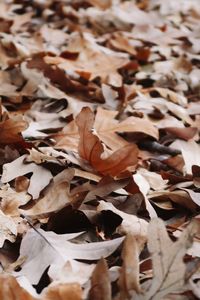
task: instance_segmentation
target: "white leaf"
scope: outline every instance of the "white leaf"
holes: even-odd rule
[[[10,163],[4,164],[3,167],[3,172],[2,177],[1,179],[3,183],[6,183],[14,179],[19,176],[22,176],[26,174],[30,173],[34,174],[31,177],[29,186],[28,191],[33,197],[33,199],[37,199],[38,198],[40,193],[49,183],[52,177],[52,175],[50,171],[46,169],[41,166],[34,163],[30,163],[26,164],[24,162],[27,155],[23,155]]]

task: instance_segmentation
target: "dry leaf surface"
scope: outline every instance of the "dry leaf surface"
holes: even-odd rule
[[[11,0],[0,2],[0,195],[0,299],[5,300],[68,300],[103,299],[107,300],[148,299],[195,299],[199,297],[200,234],[198,225],[200,218],[200,73],[199,69],[200,53],[200,39],[199,28],[200,0],[167,0],[103,0],[23,1]]]

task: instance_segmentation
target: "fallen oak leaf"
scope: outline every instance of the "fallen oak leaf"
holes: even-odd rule
[[[122,237],[112,240],[108,241],[88,243],[82,244],[76,244],[68,241],[74,238],[81,234],[82,232],[77,233],[65,234],[60,235],[50,231],[48,232],[41,229],[30,229],[26,234],[22,240],[20,248],[20,255],[19,259],[22,257],[26,257],[26,260],[21,267],[21,271],[15,273],[16,276],[22,275],[27,277],[29,281],[33,284],[37,284],[40,278],[47,267],[53,264],[60,266],[64,265],[68,261],[72,261],[75,259],[92,260],[96,260],[102,257],[106,257],[116,250],[122,242],[124,238]]]
[[[186,140],[186,141],[191,139],[194,138],[198,131],[198,128],[194,127],[182,127],[184,128],[176,127],[166,127],[165,130],[166,132],[175,136],[178,138],[185,140]]]
[[[105,144],[107,146],[113,150],[116,150],[129,143],[116,133],[142,133],[149,136],[153,137],[154,139],[158,139],[159,135],[158,130],[149,120],[143,118],[139,118],[131,116],[120,122],[114,118],[118,115],[118,111],[113,111],[107,110],[98,106],[97,111],[95,118],[94,127],[97,135]]]
[[[34,206],[29,209],[25,210],[20,209],[21,213],[22,213],[32,217],[33,218],[39,218],[45,215],[45,217],[53,212],[57,211],[63,208],[63,207],[71,202],[73,198],[71,194],[70,193],[70,182],[72,179],[74,175],[74,170],[72,169],[66,169],[57,175],[56,175],[46,189],[44,190],[43,197],[39,198]]]
[[[15,223],[11,217],[10,216],[6,216],[0,209],[0,248],[2,248],[5,241],[5,240],[9,240],[11,242],[15,242],[15,241],[17,234],[17,228]]]
[[[22,156],[11,162],[3,165],[3,172],[1,180],[4,184],[20,176],[30,173],[32,173],[32,175],[30,179],[30,183],[28,188],[28,192],[32,195],[34,199],[38,198],[41,191],[42,190],[48,185],[52,177],[52,175],[50,171],[46,169],[41,166],[34,163],[30,163],[26,164],[24,163],[27,156],[28,155],[22,155]]]
[[[21,132],[28,128],[28,123],[20,116],[15,116],[11,118],[9,118],[0,122],[0,144],[10,144],[14,143],[23,142],[24,140],[22,136],[21,137]]]
[[[0,275],[0,299],[3,300],[59,300],[82,300],[82,290],[79,284],[77,283],[68,284],[60,283],[53,283],[43,290],[41,294],[39,295],[35,293],[33,293],[37,295],[34,296],[25,289],[25,287],[22,287],[16,279],[12,276],[4,273]]]
[[[192,238],[196,231],[196,223],[191,223],[183,232],[180,237],[176,242],[172,242],[168,235],[163,220],[156,218],[151,221],[149,225],[148,236],[148,249],[152,255],[153,267],[153,278],[151,286],[144,295],[140,295],[135,299],[150,300],[156,300],[163,299],[169,294],[174,292],[178,292],[184,289],[185,281],[186,266],[183,261],[183,258],[187,251],[190,247],[192,243]]]
[[[131,297],[131,292],[136,291],[134,292],[140,293],[141,291],[141,287],[139,281],[139,272],[140,274],[139,265],[139,255],[144,246],[144,239],[139,239],[141,238],[136,239],[133,234],[128,234],[125,239],[123,246],[122,254],[121,256],[123,260],[123,264],[120,271],[120,275],[118,284],[120,289],[120,298],[121,300],[126,299]]]
[[[0,207],[2,211],[3,212],[8,216],[18,216],[20,215],[19,206],[26,204],[31,198],[32,197],[25,192],[18,192],[13,189],[7,184],[8,185],[3,185],[0,189],[0,199],[1,197]]]
[[[101,259],[97,264],[92,274],[91,279],[91,287],[89,293],[89,300],[94,300],[92,299],[99,300],[110,300],[112,299],[111,292],[111,287],[109,275],[108,267],[104,258],[101,258]]]
[[[38,300],[82,300],[83,298],[81,286],[77,283],[73,283],[69,284],[63,283],[55,284],[57,283],[52,283],[42,292],[41,297],[38,298]]]
[[[195,165],[200,165],[200,147],[198,143],[192,140],[186,141],[176,139],[170,146],[170,147],[174,147],[182,152],[182,156],[185,164],[184,169],[185,173],[188,174],[192,174],[192,166]],[[191,154],[192,152],[192,156]]]
[[[30,294],[23,288],[20,285],[14,277],[9,274],[6,274],[4,273],[0,275],[0,299],[3,300],[39,300]]]
[[[118,215],[123,219],[121,224],[117,227],[116,231],[120,233],[121,234],[128,234],[130,233],[137,237],[137,236],[145,238],[143,239],[145,240],[147,236],[147,234],[148,222],[142,219],[137,217],[137,216],[126,213],[123,212],[117,209],[110,203],[108,203],[104,201],[100,201],[98,207],[97,206],[97,211],[102,212],[100,211],[109,210]]]
[[[92,130],[94,122],[94,113],[88,107],[84,107],[76,118],[76,123],[78,127],[79,131],[80,138],[79,143],[79,153],[80,157],[86,160],[90,163],[92,167],[102,174],[105,175],[109,175],[113,177],[118,175],[128,167],[137,165],[137,158],[138,150],[137,146],[132,144],[128,144],[121,148],[116,151],[107,158],[103,160],[101,157],[104,151],[103,145],[101,143],[98,137],[92,133]]]

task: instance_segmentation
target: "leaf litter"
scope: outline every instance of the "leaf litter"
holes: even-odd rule
[[[149,299],[198,299],[200,295],[199,279],[200,257],[200,132],[199,27],[200,5],[199,0],[186,1],[136,0],[15,1],[15,0],[0,2],[0,167],[1,171],[0,188],[0,300],[24,299],[31,300],[64,300],[99,299],[104,300]]]

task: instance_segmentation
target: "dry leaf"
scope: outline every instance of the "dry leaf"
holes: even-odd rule
[[[83,299],[82,290],[79,284],[75,283],[69,284],[64,284],[60,283],[62,284],[53,284],[43,291],[42,295],[37,299],[46,300],[81,300]]]
[[[18,192],[13,189],[7,184],[8,185],[3,185],[0,190],[0,194],[1,200],[0,207],[3,212],[7,215],[12,216],[19,216],[20,212],[19,210],[19,206],[26,204],[31,198],[32,197],[25,192]]]
[[[17,229],[16,225],[14,221],[11,217],[7,216],[1,211],[0,212],[0,248],[2,248],[5,241],[5,240],[9,240],[11,242],[15,242],[15,241],[17,234]]]
[[[24,155],[10,163],[6,164],[4,164],[2,177],[1,179],[3,183],[6,183],[20,176],[30,173],[32,173],[28,190],[28,192],[33,196],[34,200],[38,198],[40,193],[49,183],[52,177],[52,175],[50,171],[40,166],[33,163],[29,163],[27,164],[25,163],[26,155]]]
[[[185,282],[185,277],[186,267],[183,261],[183,258],[187,250],[191,245],[192,241],[192,237],[195,232],[195,228],[194,224],[190,224],[185,230],[180,237],[177,242],[172,242],[168,235],[163,222],[159,219],[154,219],[150,222],[149,229],[148,248],[152,256],[153,264],[153,278],[151,286],[146,292],[144,296],[140,299],[162,299],[169,294],[173,292],[177,292],[183,290]]]
[[[95,169],[99,172],[105,175],[116,176],[118,175],[128,167],[133,166],[137,163],[137,152],[138,154],[137,146],[130,144],[124,147],[119,149],[108,157],[107,159],[102,159],[101,156],[103,153],[103,146],[100,141],[98,137],[91,132],[93,126],[94,120],[94,116],[92,112],[89,108],[84,108],[81,112],[76,118],[76,122],[78,126],[79,130],[80,137],[79,146],[79,155],[84,159],[88,161],[92,166]]]
[[[99,107],[97,110],[97,113],[95,117],[94,127],[96,131],[98,137],[109,147],[113,150],[116,150],[123,146],[129,144],[116,133],[136,133],[140,132],[150,136],[158,140],[158,130],[150,121],[132,116],[127,118],[123,122],[118,122],[115,118],[118,112],[116,111],[111,111],[105,110]]]
[[[30,216],[35,218],[44,215],[46,215],[59,210],[63,208],[66,204],[71,202],[73,198],[70,193],[69,186],[70,188],[70,182],[72,179],[74,175],[74,170],[72,169],[67,169],[55,176],[49,186],[45,189],[43,197],[37,200],[36,204],[31,208],[27,210],[21,210],[22,213],[28,216]]]
[[[108,268],[106,262],[104,258],[100,259],[95,268],[92,274],[91,279],[91,286],[89,294],[89,299],[91,300],[95,299],[96,300],[110,300],[112,299],[111,292],[111,286],[110,281]]]
[[[182,154],[185,164],[184,170],[186,174],[192,174],[192,166],[195,165],[200,165],[200,147],[196,142],[191,140],[186,142],[181,140],[177,140],[171,144],[171,147],[181,150]],[[191,154],[192,152],[192,156]]]
[[[129,233],[137,237],[137,236],[142,237],[145,239],[147,234],[148,224],[145,220],[141,219],[136,216],[129,214],[123,212],[115,208],[111,203],[107,203],[104,201],[100,201],[100,202],[97,208],[98,211],[109,210],[118,215],[123,219],[122,222],[118,228],[117,227],[117,232],[124,234],[129,234]]]
[[[63,266],[66,261],[75,259],[94,260],[98,259],[102,257],[106,257],[116,250],[118,246],[123,242],[123,238],[119,238],[109,241],[92,243],[78,244],[72,243],[67,240],[72,239],[81,234],[82,233],[65,234],[59,235],[53,232],[46,232],[41,229],[36,230],[32,229],[27,232],[21,243],[20,252],[20,257],[26,258],[26,260],[22,267],[21,271],[16,273],[16,276],[23,275],[27,277],[32,284],[37,284],[39,280],[46,268],[52,264],[57,264]],[[32,271],[30,274],[30,268]]]
[[[140,293],[141,289],[139,281],[139,256],[141,251],[144,246],[144,240],[139,238],[137,240],[132,234],[128,234],[124,242],[122,253],[123,264],[120,273],[119,283],[118,283],[120,287],[120,299],[130,299],[131,297],[132,292],[135,291],[136,293]]]
[[[1,274],[0,277],[0,299],[3,300],[37,300],[36,298],[31,296],[28,292],[19,285],[15,278],[9,275],[5,274]]]

